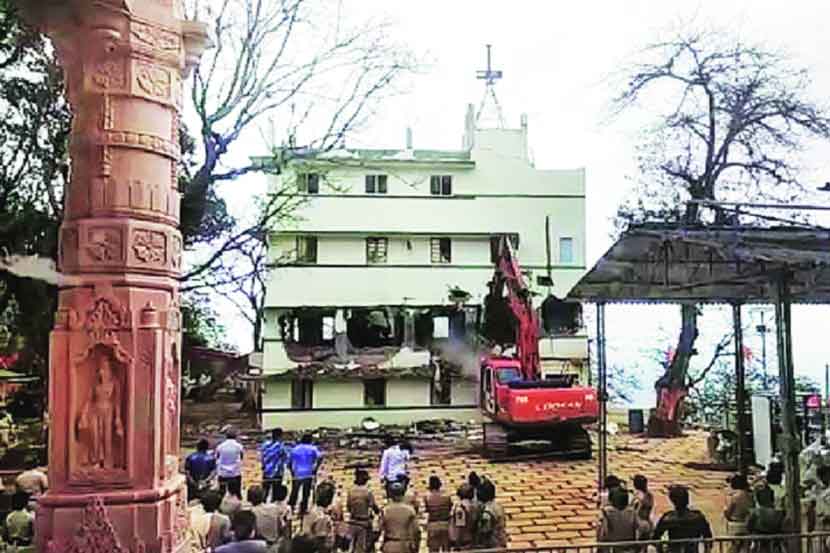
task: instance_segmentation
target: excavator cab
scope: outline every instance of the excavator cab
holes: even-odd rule
[[[520,363],[516,360],[503,358],[489,358],[481,367],[481,373],[479,381],[481,386],[480,393],[482,409],[491,416],[506,407],[498,401],[503,398],[505,392],[499,392],[513,383],[523,381]]]

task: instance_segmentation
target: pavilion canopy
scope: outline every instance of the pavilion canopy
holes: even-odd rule
[[[799,303],[830,303],[830,232],[793,227],[775,228],[749,227],[695,227],[649,223],[628,229],[569,293],[571,299],[593,302],[751,303],[770,303],[774,301],[777,277],[785,270],[790,273],[789,284],[791,301]]]

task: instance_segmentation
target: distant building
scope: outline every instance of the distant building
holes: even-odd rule
[[[281,177],[273,177],[271,187],[296,185],[308,198],[293,226],[273,231],[269,236],[269,259],[277,267],[271,272],[267,289],[264,353],[263,423],[267,427],[278,424],[286,428],[353,425],[370,416],[383,423],[401,423],[430,418],[478,418],[477,361],[469,348],[494,269],[495,248],[500,236],[509,236],[541,302],[549,290],[562,298],[585,271],[585,170],[536,170],[528,155],[526,116],[518,129],[476,129],[471,107],[467,115],[462,150],[413,150],[409,132],[405,150],[344,149],[295,159]],[[577,372],[586,380],[587,339],[584,333],[574,336],[541,338],[544,370],[548,373]],[[547,275],[549,261],[553,286],[539,285],[538,278]]]

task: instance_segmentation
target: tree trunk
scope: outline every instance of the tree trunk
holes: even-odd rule
[[[262,333],[263,331],[263,312],[256,313],[256,318],[253,327],[253,352],[259,352],[263,351]]]
[[[694,347],[698,334],[697,322],[698,312],[697,307],[692,304],[684,304],[681,308],[681,316],[682,320],[681,329],[674,355],[669,364],[664,375],[654,384],[657,397],[656,409],[649,419],[648,432],[651,437],[671,437],[680,435],[683,412],[683,403],[687,393],[686,378],[691,358],[696,352]]]

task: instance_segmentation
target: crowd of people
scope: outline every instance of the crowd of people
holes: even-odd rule
[[[274,429],[258,449],[263,481],[249,486],[243,498],[242,469],[245,449],[231,429],[212,451],[207,438],[199,441],[195,452],[186,457],[185,472],[191,507],[190,537],[193,550],[208,553],[368,553],[418,553],[422,542],[421,517],[425,518],[425,544],[430,553],[458,550],[506,548],[506,513],[497,500],[496,485],[488,478],[472,471],[451,494],[436,474],[424,481],[426,492],[420,497],[410,476],[413,448],[407,441],[390,439],[382,454],[377,476],[384,498],[374,496],[370,473],[365,466],[355,468],[353,483],[341,491],[331,479],[316,482],[324,456],[307,433],[295,444],[285,443],[281,429]],[[636,474],[630,485],[614,475],[606,477],[596,529],[599,544],[661,540],[667,535],[670,553],[691,553],[697,546],[681,541],[712,538],[710,523],[702,512],[691,507],[689,489],[679,485],[669,487],[668,496],[673,508],[659,517],[654,516],[655,501],[645,476]],[[784,464],[774,461],[763,475],[750,485],[746,476],[738,474],[727,480],[730,490],[723,516],[728,536],[763,536],[801,530],[801,521],[794,523],[785,514]],[[37,499],[49,488],[45,473],[33,468],[18,475],[10,512],[4,520],[2,542],[19,547],[31,547],[34,541],[34,509]],[[818,466],[805,498],[807,530],[830,531],[830,465]],[[754,538],[731,544],[732,552],[778,553],[786,550],[783,544],[768,541],[753,543]],[[635,543],[629,547],[613,546],[614,553],[639,553],[647,549]]]
[[[279,428],[259,448],[263,482],[249,487],[242,500],[241,475],[244,450],[232,430],[212,453],[206,440],[199,440],[197,451],[186,458],[185,469],[190,497],[198,503],[193,507],[191,529],[194,549],[217,553],[333,553],[337,551],[372,553],[378,548],[384,553],[418,553],[423,537],[419,521],[423,512],[426,518],[426,544],[429,552],[498,548],[507,546],[505,512],[496,499],[496,485],[489,479],[472,472],[455,492],[455,499],[447,492],[438,476],[429,476],[426,493],[421,499],[410,479],[411,445],[405,441],[390,439],[382,455],[378,475],[385,499],[376,498],[369,485],[371,478],[366,466],[355,468],[353,484],[341,495],[333,481],[315,482],[324,454],[313,444],[311,435],[303,435],[298,444],[288,447]],[[286,473],[291,475],[291,492],[284,483]]]
[[[673,485],[668,490],[668,498],[673,507],[653,522],[654,497],[648,486],[647,478],[639,474],[632,479],[632,493],[621,479],[612,475],[605,480],[605,490],[597,528],[598,543],[631,542],[648,540],[661,541],[667,534],[669,541],[668,550],[672,553],[690,553],[698,551],[697,546],[687,540],[708,539],[713,537],[710,524],[702,511],[691,508],[689,491],[685,486]],[[727,536],[773,536],[800,529],[787,519],[784,507],[783,464],[775,462],[752,486],[743,474],[732,475],[728,480],[729,493],[723,515]],[[807,496],[807,525],[809,531],[830,529],[830,467],[818,471],[820,489],[815,488]],[[748,540],[731,542],[729,549],[734,553],[754,551],[761,553],[784,553],[786,544],[764,539]],[[627,548],[614,548],[615,553],[635,553],[645,549],[635,546]]]

